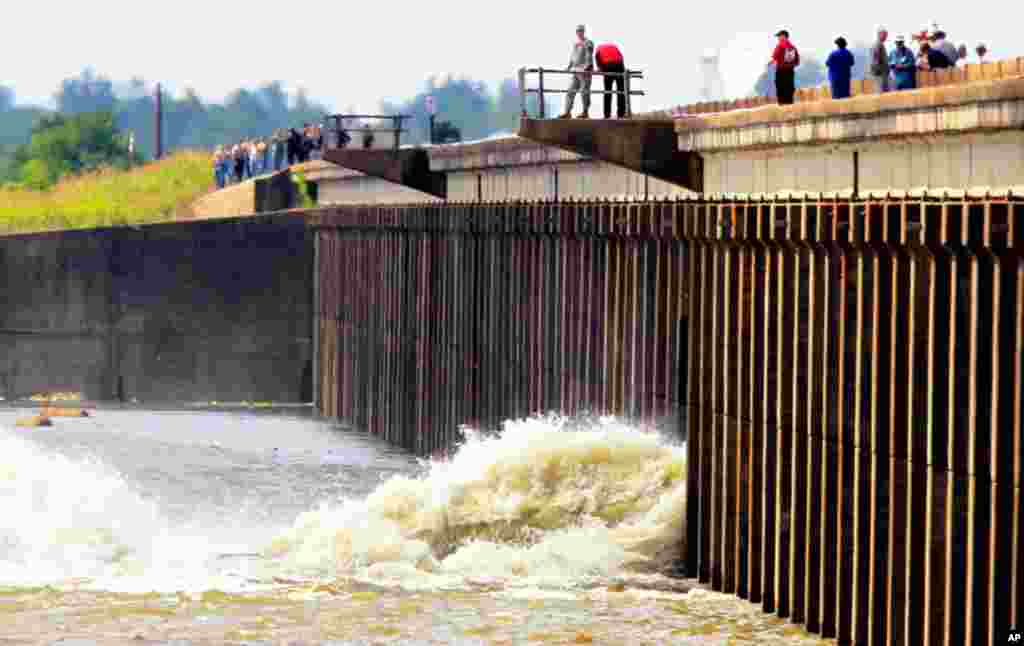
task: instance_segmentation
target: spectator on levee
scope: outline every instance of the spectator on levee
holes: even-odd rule
[[[218,189],[224,188],[225,184],[224,168],[223,163],[225,155],[221,146],[217,146],[213,155],[212,161],[214,173],[215,182]]]
[[[617,88],[616,114],[618,119],[626,118],[626,101],[624,76],[611,76],[605,75],[603,81],[605,94],[603,102],[604,118],[609,120],[611,113],[611,109],[613,85]],[[598,71],[606,73],[624,75],[626,70],[622,53],[616,45],[606,42],[597,48],[595,58]]]
[[[851,77],[854,64],[854,58],[852,54],[847,48],[847,40],[841,36],[834,41],[837,47],[826,60],[833,99],[849,98],[851,94]]]
[[[591,74],[594,68],[594,43],[585,37],[585,25],[579,24],[576,31],[577,41],[574,45],[567,70],[574,71],[566,99],[565,112],[558,118],[570,118],[576,94],[580,93],[583,106],[583,111],[577,118],[589,118]]]
[[[794,100],[795,88],[795,69],[800,63],[799,52],[789,39],[789,32],[781,29],[776,35],[778,41],[769,64],[776,64],[775,81],[777,100],[778,104],[783,105],[792,104]]]
[[[950,66],[948,60],[942,52],[934,48],[927,42],[922,42],[917,59],[917,66],[918,70],[927,71],[945,68]]]
[[[888,37],[888,33],[885,27],[879,26],[877,30],[877,39],[870,52],[870,73],[875,83],[875,86],[878,93],[884,93],[891,90],[891,73],[889,61],[889,53],[886,47],[885,43]]]
[[[234,164],[234,173],[236,182],[241,182],[244,178],[246,163],[245,154],[244,141],[241,141],[232,148],[232,157]]]
[[[954,44],[947,39],[946,33],[942,30],[936,30],[932,36],[931,48],[942,53],[948,61],[950,66],[955,66],[960,57],[958,49]]]
[[[295,128],[291,128],[288,133],[288,137],[286,141],[287,147],[287,161],[289,167],[294,164],[299,160],[300,154],[300,150],[302,146],[302,136]]]
[[[889,61],[895,83],[895,90],[903,90],[914,89],[916,86],[916,67],[914,54],[905,44],[905,39],[901,36],[897,36],[895,40],[895,48],[890,54]]]

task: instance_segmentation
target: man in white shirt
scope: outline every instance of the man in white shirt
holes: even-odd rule
[[[581,24],[576,29],[577,41],[574,45],[567,70],[575,71],[566,99],[565,112],[558,118],[570,118],[576,93],[580,92],[583,105],[583,111],[578,118],[589,118],[590,92],[592,75],[588,73],[594,70],[594,43],[585,37],[585,26]]]

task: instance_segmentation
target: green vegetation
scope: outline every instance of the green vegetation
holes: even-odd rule
[[[138,160],[137,156],[130,154],[127,141],[120,134],[114,122],[114,116],[109,110],[68,116],[61,113],[42,116],[32,128],[30,142],[16,148],[10,168],[10,174],[17,177],[23,187],[40,190],[48,188],[62,177],[106,167],[125,169]]]
[[[521,110],[521,103],[518,81],[514,79],[504,79],[493,95],[484,82],[450,76],[443,79],[435,76],[426,80],[423,90],[410,99],[397,103],[382,102],[381,107],[384,114],[402,113],[412,116],[408,134],[403,135],[403,142],[417,144],[426,143],[429,139],[429,114],[426,107],[426,96],[433,96],[438,110],[437,117],[438,123],[445,121],[458,130],[463,140],[472,140],[484,138],[498,132],[513,132],[517,129]],[[530,95],[528,105],[531,114],[537,114],[537,95]]]
[[[185,150],[163,160],[126,170],[105,167],[62,179],[51,187],[41,190],[20,186],[0,188],[0,231],[9,233],[144,223],[172,220],[212,186],[212,173],[208,153]]]
[[[191,89],[178,97],[163,95],[164,146],[172,154],[161,162],[139,165],[152,157],[155,100],[149,83],[139,78],[116,83],[87,69],[77,77],[64,80],[54,95],[57,110],[16,105],[14,88],[0,85],[0,232],[8,233],[166,221],[185,214],[189,204],[212,188],[212,173],[208,151],[215,146],[268,135],[276,129],[321,120],[328,109],[311,101],[302,90],[290,96],[279,81],[232,92],[222,104],[204,103]],[[438,108],[437,121],[441,137],[475,139],[516,128],[521,108],[517,81],[506,78],[493,94],[483,82],[451,77],[428,79],[421,92],[405,102],[381,104],[381,113],[405,113],[414,116],[402,143],[428,142],[427,95],[433,95]],[[294,176],[303,204],[311,205],[311,190],[301,175]],[[131,137],[136,145],[129,153]]]

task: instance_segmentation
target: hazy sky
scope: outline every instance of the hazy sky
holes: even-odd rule
[[[567,62],[577,23],[584,22],[594,41],[612,40],[622,48],[628,67],[643,69],[647,78],[639,86],[649,93],[634,108],[652,109],[695,100],[701,81],[696,57],[709,48],[720,48],[727,96],[747,96],[774,43],[773,32],[786,26],[803,53],[828,52],[835,37],[842,34],[852,43],[869,41],[880,21],[894,33],[919,30],[937,21],[957,44],[964,41],[971,49],[982,40],[996,57],[1024,55],[1019,33],[1020,20],[998,20],[1000,4],[1012,15],[1016,2],[986,3],[986,11],[973,10],[970,1],[935,0],[926,4],[872,0],[844,3],[792,0],[788,3],[587,2],[576,5],[558,0],[505,2],[354,2],[315,0],[288,3],[227,0],[133,0],[43,3],[11,2],[4,9],[5,34],[0,43],[0,84],[14,85],[20,103],[47,101],[63,78],[77,75],[86,64],[116,81],[138,75],[177,90],[192,86],[207,100],[220,100],[232,89],[280,78],[288,88],[305,87],[312,97],[336,109],[377,110],[380,99],[404,99],[418,91],[429,74],[457,73],[494,83],[523,66],[563,67]],[[783,5],[788,18],[779,19]]]

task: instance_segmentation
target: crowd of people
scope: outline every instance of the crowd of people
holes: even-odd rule
[[[877,30],[877,38],[869,52],[868,73],[878,93],[917,88],[917,72],[953,67],[967,59],[967,49],[965,45],[956,46],[948,39],[945,32],[937,28],[930,33],[926,30],[911,36],[917,44],[916,51],[907,46],[907,39],[902,36],[895,37],[892,51],[887,48],[888,30],[880,25]],[[776,95],[779,104],[792,104],[795,92],[795,70],[800,64],[800,56],[787,30],[780,30],[776,35],[778,41],[769,63],[775,66]],[[848,49],[846,39],[840,35],[835,41],[836,48],[826,61],[832,97],[836,99],[847,98],[851,95],[852,71],[857,61]],[[978,45],[979,56],[985,51],[984,45]]]
[[[321,124],[307,124],[300,130],[293,128],[276,130],[271,137],[244,140],[232,145],[220,145],[215,149],[212,161],[215,180],[218,188],[223,188],[229,184],[236,183],[267,173],[274,172],[295,164],[321,158],[323,147],[323,128]]]
[[[871,49],[868,72],[878,92],[917,88],[917,72],[953,67],[967,59],[968,53],[965,45],[955,46],[942,29],[927,30],[911,35],[917,43],[916,51],[909,48],[904,36],[896,36],[891,52],[887,46],[888,30],[880,26],[877,30],[877,39]],[[582,111],[576,118],[589,119],[593,70],[604,73],[604,118],[610,118],[613,92],[617,98],[617,118],[627,116],[627,100],[623,83],[626,70],[622,53],[616,45],[608,43],[596,47],[593,41],[587,38],[584,25],[578,25],[567,71],[573,72],[563,112],[558,118],[570,118],[577,93],[582,97]],[[793,104],[796,87],[795,72],[800,63],[799,52],[791,40],[787,29],[776,33],[777,43],[768,65],[775,65],[776,96],[779,104]],[[835,39],[836,48],[829,56],[826,63],[833,99],[848,98],[851,94],[851,82],[856,61],[845,38],[841,36]],[[984,45],[979,45],[977,51],[981,57],[986,50]]]

